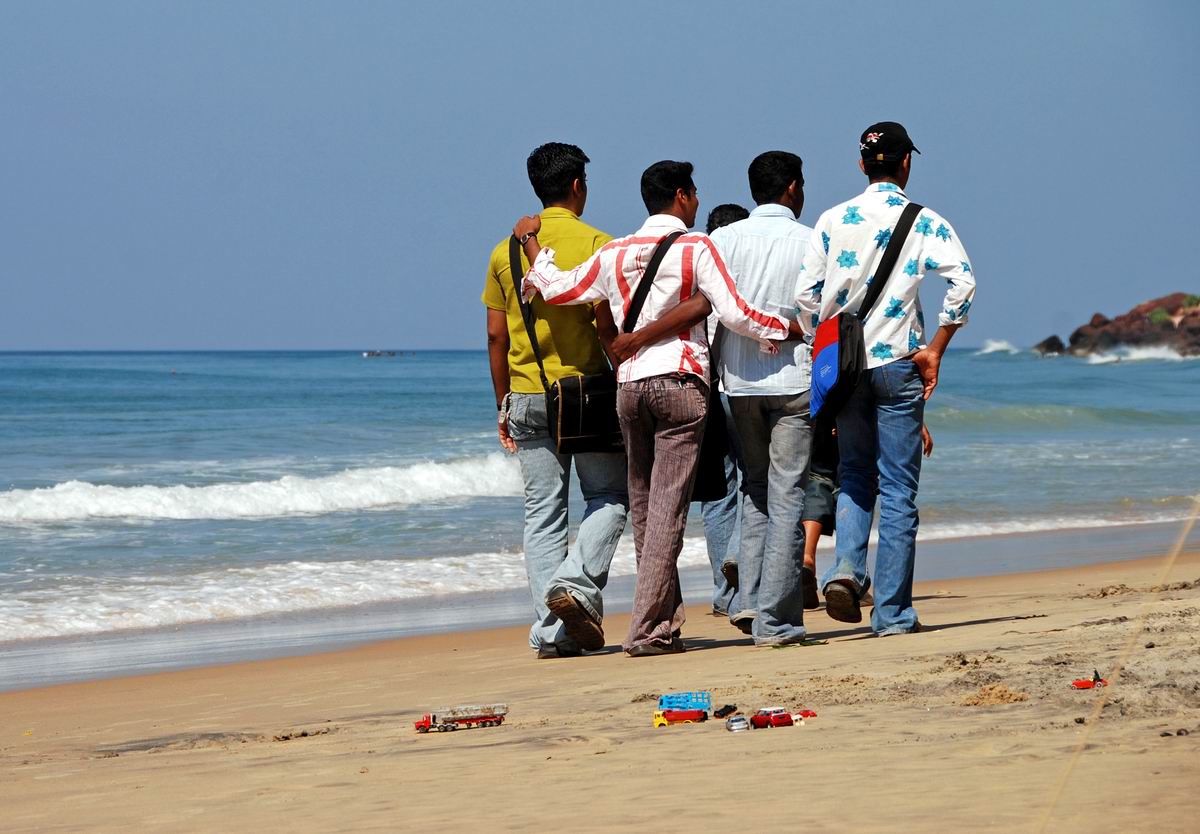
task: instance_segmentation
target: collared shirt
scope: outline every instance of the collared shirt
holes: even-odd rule
[[[597,335],[592,307],[552,307],[535,298],[532,303],[539,346],[548,379],[551,383],[565,376],[598,373],[608,365]],[[536,361],[513,286],[509,255],[509,241],[505,238],[492,252],[481,300],[488,308],[506,312],[509,336],[508,360],[511,390],[517,393],[535,394],[544,391]],[[550,206],[540,213],[542,225],[538,238],[554,248],[556,265],[568,270],[585,261],[613,238],[581,221],[570,209]],[[523,269],[529,267],[523,251],[520,256]]]
[[[550,305],[578,304],[607,299],[618,329],[622,328],[630,304],[656,246],[668,233],[687,230],[682,221],[671,215],[652,215],[635,234],[613,240],[572,271],[559,268],[552,248],[543,248],[525,277],[524,288],[527,297],[537,290]],[[664,256],[636,325],[641,326],[654,321],[698,291],[708,298],[722,323],[731,330],[753,338],[779,340],[787,337],[789,325],[782,319],[751,306],[738,293],[733,280],[711,240],[705,234],[691,233],[678,238]],[[703,322],[640,350],[618,367],[618,381],[625,382],[678,371],[709,379],[708,342]]]
[[[798,222],[790,209],[774,203],[757,206],[748,218],[715,230],[711,238],[734,277],[738,290],[749,303],[782,316],[792,316],[796,283],[812,229]],[[778,354],[764,353],[757,342],[728,331],[721,338],[718,363],[724,391],[731,396],[801,394],[810,387],[810,347],[802,341],[786,344]]]
[[[796,303],[802,328],[811,336],[818,324],[845,310],[857,311],[901,213],[910,200],[896,184],[872,183],[864,193],[821,214],[814,228],[796,289]],[[921,280],[928,271],[941,275],[949,285],[939,317],[939,325],[965,324],[975,291],[975,280],[968,257],[951,225],[933,210],[924,207],[905,241],[895,268],[879,300],[863,324],[868,367],[877,367],[911,355],[926,345],[925,321],[918,294]]]

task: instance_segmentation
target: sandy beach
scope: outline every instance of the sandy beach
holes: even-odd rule
[[[1187,553],[1160,585],[1163,556],[1079,568],[919,584],[918,605],[926,631],[883,640],[814,612],[809,631],[826,645],[761,650],[701,607],[689,610],[686,655],[632,661],[616,649],[625,618],[610,617],[608,652],[578,659],[535,662],[525,648],[523,627],[386,641],[331,653],[0,693],[0,803],[5,831],[168,830],[172,831],[701,830],[1040,830],[1137,831],[1194,831],[1200,800],[1200,553]],[[819,713],[802,726],[730,734],[721,722],[653,729],[653,695],[683,689],[713,689],[715,702],[751,710],[775,704]],[[503,727],[419,736],[411,723],[431,707],[505,700],[512,710]],[[1108,690],[1074,691],[1070,680],[1110,670],[1129,644],[1127,669]],[[1080,743],[1085,747],[1068,777],[1066,772]]]

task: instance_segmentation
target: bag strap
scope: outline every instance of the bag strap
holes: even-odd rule
[[[630,306],[623,320],[622,329],[624,333],[632,333],[646,301],[653,281],[661,263],[671,245],[686,232],[676,231],[665,236],[657,245],[655,249],[632,299]]]
[[[717,380],[721,349],[724,341],[724,334],[727,332],[725,326],[718,321],[711,338],[709,338],[708,329],[708,319],[706,318],[704,322],[706,338],[709,342],[710,376],[710,384],[716,384]]]
[[[531,304],[524,301],[521,288],[521,284],[524,274],[521,262],[521,246],[519,240],[514,236],[510,236],[509,247],[510,269],[518,305],[522,315],[522,319],[539,369],[540,378],[544,389],[549,392],[550,388],[544,366],[536,333],[536,317]]]
[[[906,206],[890,236],[886,249],[874,273],[874,278],[871,282],[857,315],[860,320],[865,320],[880,297],[894,270],[899,258],[900,252],[917,216],[924,207],[911,201]]]

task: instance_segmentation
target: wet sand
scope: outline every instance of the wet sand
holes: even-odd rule
[[[1142,831],[1195,831],[1200,795],[1200,554],[1188,553],[1160,586],[1161,554],[1141,560],[1033,573],[918,583],[923,633],[883,639],[815,612],[807,625],[823,645],[762,650],[703,607],[689,609],[685,655],[632,661],[618,651],[627,618],[611,616],[607,652],[578,659],[534,661],[521,627],[406,638],[335,652],[0,693],[0,797],[4,831],[168,830],[172,831],[697,830],[1037,830]],[[795,727],[730,734],[720,722],[653,729],[653,695],[681,689],[713,689],[715,703],[814,709],[819,716]],[[419,736],[411,722],[433,707],[505,700],[512,710],[503,727]],[[1107,690],[1075,691],[1068,684],[1097,670],[1107,676],[1127,646],[1132,646],[1124,673]],[[1085,746],[1068,778],[1063,778],[1081,741]]]

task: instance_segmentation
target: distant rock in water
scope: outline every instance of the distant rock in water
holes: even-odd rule
[[[1033,348],[1034,351],[1044,356],[1049,355],[1060,355],[1066,351],[1066,346],[1060,337],[1053,335],[1036,344]]]
[[[1100,313],[1094,314],[1089,322],[1075,330],[1069,338],[1069,348],[1056,336],[1051,336],[1034,347],[1035,351],[1045,356],[1068,352],[1079,357],[1121,348],[1148,347],[1164,347],[1186,356],[1200,356],[1200,295],[1180,292],[1142,303],[1123,315],[1110,319]]]

